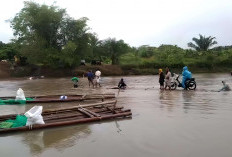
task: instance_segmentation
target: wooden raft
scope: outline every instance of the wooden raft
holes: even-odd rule
[[[62,95],[55,95],[39,96],[34,96],[28,97],[33,99],[35,100],[27,100],[26,102],[27,104],[34,103],[46,103],[63,102],[67,102],[82,101],[87,100],[104,99],[111,99],[115,98],[115,94],[111,93],[107,93],[109,94],[98,94],[82,95],[64,95],[67,96],[67,99],[61,100],[60,97]],[[15,97],[0,97],[0,99],[4,100],[9,99],[15,99]]]
[[[30,126],[26,126],[15,128],[4,129],[0,129],[0,133],[6,133],[10,132],[23,131],[39,129],[45,128],[54,127],[84,123],[109,119],[116,118],[122,118],[131,117],[132,114],[130,109],[124,110],[123,111],[123,107],[116,107],[116,101],[110,101],[106,102],[96,103],[94,104],[80,105],[72,107],[59,109],[55,109],[43,111],[42,115],[44,120],[45,124],[37,124]],[[10,115],[6,115],[0,116],[0,122],[2,122],[9,119],[15,119],[17,115],[16,114],[12,114]]]

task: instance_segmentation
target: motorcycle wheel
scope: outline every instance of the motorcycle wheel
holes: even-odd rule
[[[191,90],[195,90],[196,88],[196,82],[194,81],[190,81],[187,86],[188,89]]]
[[[171,84],[171,90],[175,90],[177,87],[177,83],[175,82]]]

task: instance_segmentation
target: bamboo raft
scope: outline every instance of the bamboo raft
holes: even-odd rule
[[[132,114],[130,109],[123,110],[123,107],[116,107],[116,105],[117,101],[115,99],[114,101],[110,101],[97,103],[93,104],[80,105],[72,107],[59,109],[53,109],[47,110],[42,112],[43,119],[45,123],[46,124],[37,124],[30,126],[25,126],[16,128],[0,129],[0,133],[4,133],[20,131],[25,131],[39,129],[54,127],[84,123],[98,121],[109,119],[122,118],[131,117]],[[12,114],[10,115],[4,115],[0,116],[0,122],[2,122],[9,119],[15,119],[17,115],[16,114]]]
[[[115,94],[113,93],[110,93],[106,94],[99,94],[83,95],[64,95],[67,96],[67,99],[60,99],[60,96],[62,95],[55,95],[39,96],[35,96],[27,97],[32,99],[34,100],[26,100],[27,105],[28,104],[33,103],[46,103],[63,102],[68,102],[81,101],[85,100],[100,99],[110,99],[115,98]],[[13,99],[16,97],[0,97],[0,99],[5,100],[9,99]]]

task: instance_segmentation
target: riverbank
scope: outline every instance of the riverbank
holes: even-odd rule
[[[99,65],[91,66],[93,65],[80,66],[76,68],[72,69],[59,69],[61,68],[54,69],[46,67],[40,66],[30,65],[32,66],[17,66],[13,67],[8,63],[2,63],[1,61],[0,66],[0,78],[4,78],[2,79],[13,77],[28,77],[35,76],[56,77],[77,76],[82,76],[86,74],[89,70],[95,71],[98,69],[101,71],[103,76],[112,76],[133,75],[157,75],[158,73],[158,67],[157,69],[153,68],[142,68],[134,66],[130,66],[108,65]],[[231,72],[231,68],[227,67],[222,67],[206,68],[202,67],[204,68],[189,67],[190,71],[193,73],[229,73]],[[171,71],[175,73],[180,73],[182,72],[182,68],[171,68],[170,66]]]

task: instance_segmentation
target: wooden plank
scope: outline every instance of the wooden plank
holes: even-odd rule
[[[71,118],[75,118],[76,119],[85,118],[86,115],[83,115],[83,113],[77,112],[71,112],[73,113],[64,114],[66,113],[59,114],[55,114],[44,116],[43,117],[43,118],[45,122],[46,123],[50,123],[56,121],[54,122],[61,121],[66,121]],[[102,115],[108,114],[112,114],[113,113],[105,108],[101,109],[95,110],[93,111],[96,112],[97,115],[95,116],[98,117],[99,117]],[[120,114],[121,109],[122,108],[118,108],[117,110]],[[131,110],[123,110],[125,111],[121,111],[124,112],[128,112]],[[100,115],[100,116],[96,116],[98,115]]]
[[[102,116],[98,114],[85,108],[82,108],[83,110],[91,114],[96,117],[100,117]]]
[[[92,107],[96,106],[107,105],[111,105],[112,104],[113,105],[114,104],[116,100],[112,101],[108,101],[96,103],[91,104],[81,105],[70,107],[66,108],[56,109],[55,110],[53,109],[47,110],[42,113],[44,113],[54,111],[65,110],[63,109],[68,110],[70,110],[80,108]]]
[[[84,114],[87,115],[87,116],[93,118],[91,117],[95,117],[94,116],[81,108],[78,108],[78,112],[79,111]]]
[[[60,97],[62,95],[58,95],[36,96],[30,96],[27,98],[31,98],[35,100],[28,100],[25,102],[29,104],[32,103],[44,103],[61,102],[68,102],[81,101],[86,100],[103,99],[110,99],[115,98],[115,94],[92,94],[88,95],[87,94],[83,95],[66,95],[67,97],[67,99],[61,100]],[[6,100],[7,99],[15,99],[14,95],[9,97],[0,97],[0,99]]]

